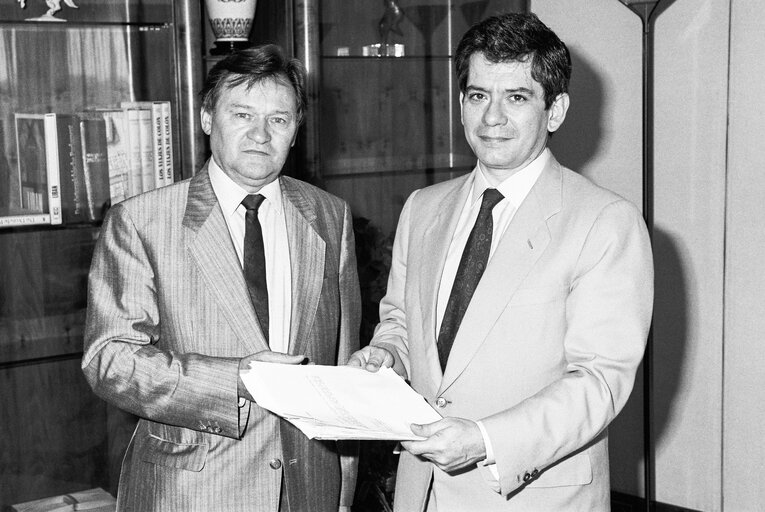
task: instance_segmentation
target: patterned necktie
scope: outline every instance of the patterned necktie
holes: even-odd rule
[[[478,216],[469,236],[458,267],[444,314],[437,342],[438,353],[442,371],[445,370],[450,351],[456,334],[471,299],[485,269],[491,249],[493,224],[492,215],[492,209],[503,197],[501,193],[495,189],[486,189],[483,194],[482,202]]]
[[[268,295],[266,276],[266,267],[264,245],[262,231],[258,216],[258,209],[265,197],[259,194],[246,196],[242,203],[247,210],[245,217],[245,230],[243,262],[244,275],[252,302],[262,330],[267,342],[269,337],[269,318]]]

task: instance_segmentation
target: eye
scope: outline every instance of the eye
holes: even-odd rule
[[[527,101],[526,97],[520,94],[514,94],[509,97],[509,100],[513,103],[518,104],[523,103]]]
[[[251,118],[251,116],[249,113],[245,112],[235,112],[235,117],[238,117],[236,118],[247,120]]]
[[[483,93],[479,92],[472,92],[468,94],[468,97],[469,101],[474,102],[479,102],[485,99],[485,95]]]
[[[271,123],[281,126],[289,124],[290,120],[291,119],[285,116],[274,116],[270,118]]]

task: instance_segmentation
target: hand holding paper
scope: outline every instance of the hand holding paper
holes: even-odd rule
[[[423,398],[413,390],[391,368],[382,368],[376,373],[348,366],[288,365],[259,362],[251,362],[250,369],[241,372],[242,379],[257,404],[290,421],[308,437],[320,439],[407,440],[424,439],[411,432],[410,424],[429,424],[442,418]]]

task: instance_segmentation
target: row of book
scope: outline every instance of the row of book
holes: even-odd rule
[[[142,102],[123,102],[117,107],[91,109],[74,113],[15,114],[17,157],[17,181],[8,187],[13,205],[0,211],[0,227],[46,224],[92,223],[102,220],[109,207],[131,196],[170,184],[174,181],[172,115],[169,101],[146,101]]]

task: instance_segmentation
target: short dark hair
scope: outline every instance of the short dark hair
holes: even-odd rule
[[[200,93],[202,107],[205,111],[213,112],[223,90],[232,88],[244,84],[249,88],[265,80],[274,80],[287,86],[291,86],[294,90],[297,101],[297,118],[298,124],[302,123],[307,106],[307,99],[305,89],[306,73],[303,64],[295,58],[287,58],[280,46],[273,44],[266,44],[236,50],[215,64],[210,70]]]
[[[457,46],[455,64],[460,92],[466,91],[471,55],[482,54],[485,59],[493,63],[531,60],[531,77],[542,85],[545,95],[545,108],[549,109],[559,94],[567,92],[571,73],[571,58],[567,47],[554,32],[550,29],[533,13],[509,13],[490,17],[473,25],[464,35]]]

